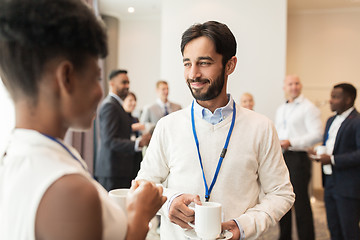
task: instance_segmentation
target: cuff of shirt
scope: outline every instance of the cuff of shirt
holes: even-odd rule
[[[142,147],[139,147],[139,143],[141,139],[141,137],[138,137],[135,141],[135,143],[134,148],[135,152],[139,152],[142,151]]]
[[[167,211],[167,216],[169,213],[170,207],[174,199],[179,196],[183,194],[184,193],[178,193],[174,195],[168,200]]]
[[[330,156],[331,160],[331,164],[334,165],[335,165],[334,155],[332,155]]]
[[[237,225],[237,227],[238,227],[240,232],[240,236],[239,240],[244,240],[245,238],[245,234],[243,229],[239,223],[236,219],[233,219]]]

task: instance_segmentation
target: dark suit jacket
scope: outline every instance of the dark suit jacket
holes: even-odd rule
[[[354,109],[341,125],[337,134],[333,152],[335,163],[332,167],[334,183],[334,191],[338,194],[345,197],[357,198],[360,199],[360,114]],[[331,125],[335,118],[334,116],[329,118],[326,124],[323,144],[326,140],[326,136]],[[326,178],[323,173],[323,182],[325,185]]]
[[[135,141],[130,141],[132,119],[115,98],[109,95],[103,101],[100,108],[99,115],[100,142],[95,169],[95,177],[119,177],[131,179],[135,178],[142,158],[142,153],[134,151]]]

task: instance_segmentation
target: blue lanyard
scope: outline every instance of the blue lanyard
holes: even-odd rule
[[[226,154],[229,142],[233,129],[235,121],[236,113],[235,101],[234,103],[233,101],[233,113],[231,125],[227,136],[225,144],[221,153],[215,173],[209,189],[208,187],[203,168],[203,165],[200,152],[199,149],[199,143],[195,128],[194,111],[194,101],[192,102],[191,113],[192,127],[194,139],[196,144],[199,159],[203,177],[204,182],[205,186],[205,198],[207,202],[209,201],[211,192],[214,186],[217,179],[218,175],[220,169],[224,158]]]
[[[41,134],[43,135],[50,139],[50,140],[54,141],[64,148],[75,160],[79,162],[82,167],[87,171],[88,171],[87,169],[77,157],[65,146],[62,142],[55,138],[51,136],[45,134]]]

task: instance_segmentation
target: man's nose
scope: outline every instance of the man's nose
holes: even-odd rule
[[[194,66],[191,66],[189,73],[189,78],[192,79],[196,79],[201,77],[201,73],[199,67],[196,65],[192,65]]]

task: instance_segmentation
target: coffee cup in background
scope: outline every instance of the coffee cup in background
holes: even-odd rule
[[[195,204],[195,224],[189,223],[190,226],[193,227],[198,237],[205,240],[213,240],[217,238],[221,232],[222,211],[222,207],[220,203],[212,202],[203,202],[202,205]]]
[[[317,146],[316,149],[316,154],[320,156],[320,155],[325,154],[327,154],[327,150],[326,146],[320,145],[321,146]]]
[[[130,190],[125,188],[123,189],[114,189],[110,191],[109,192],[109,197],[119,206],[120,206],[125,213],[127,212],[126,205],[126,201],[127,195],[129,191]]]

